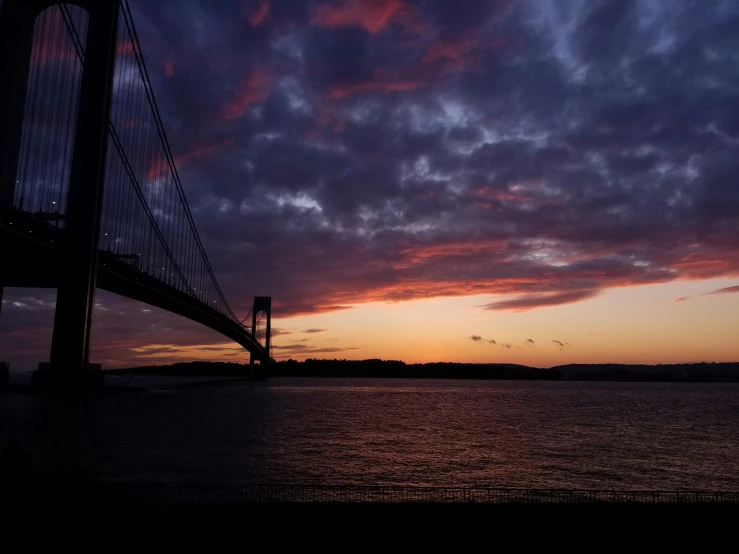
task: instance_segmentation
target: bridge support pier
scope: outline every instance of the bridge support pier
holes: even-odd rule
[[[265,357],[260,359],[257,358],[254,353],[250,353],[249,378],[255,380],[262,380],[266,378],[267,371],[265,366],[271,361],[270,351],[271,337],[271,297],[254,297],[252,312],[252,332],[256,336],[258,314],[263,313],[266,315]],[[258,366],[254,362],[258,360],[260,362]]]
[[[252,332],[256,334],[257,316],[260,313],[265,313],[266,317],[266,330],[265,343],[266,359],[260,361],[260,363],[268,363],[270,359],[271,329],[271,297],[256,296],[253,301],[252,314]],[[254,358],[253,353],[250,360],[250,364],[253,364]]]
[[[103,188],[107,158],[108,128],[112,95],[120,0],[78,0],[78,4],[88,12],[88,27],[77,117],[64,233],[65,263],[58,269],[60,276],[51,352],[51,364],[40,364],[37,382],[63,381],[66,373],[75,381],[95,368],[89,364],[89,349],[96,276]],[[0,89],[0,216],[12,205],[20,150],[31,54],[36,19],[43,10],[59,2],[51,0],[5,0],[0,11],[0,73],[3,77],[3,85]],[[49,373],[60,373],[52,378]]]
[[[0,237],[0,286],[58,288],[50,361],[40,364],[33,381],[39,384],[87,384],[103,380],[98,366],[89,364],[90,345],[96,286],[156,305],[202,323],[226,335],[254,354],[260,365],[270,363],[271,304],[269,298],[255,298],[257,311],[267,314],[266,350],[225,304],[225,312],[220,303],[222,295],[197,236],[185,199],[180,195],[184,216],[176,223],[192,227],[196,247],[193,253],[206,264],[208,295],[195,296],[181,286],[199,275],[184,276],[131,172],[131,167],[120,144],[116,144],[124,169],[138,193],[155,248],[147,248],[149,271],[133,267],[100,243],[103,194],[108,145],[119,14],[128,21],[121,29],[131,42],[137,61],[141,52],[123,0],[73,0],[70,4],[87,12],[87,25],[70,23],[70,15],[58,7],[60,0],[0,0]],[[75,134],[71,141],[67,134],[53,135],[63,150],[64,166],[47,180],[45,167],[48,159],[56,159],[57,154],[39,156],[35,143],[25,146],[23,125],[47,118],[45,96],[61,101],[64,109],[54,126]],[[139,65],[142,91],[121,101],[122,110],[146,111],[149,106],[164,154],[171,159],[146,73]],[[43,45],[44,51],[60,48],[75,68],[65,68],[61,88],[47,86],[48,77],[57,83],[57,72],[41,75],[47,63],[31,63],[32,50]],[[137,131],[132,152],[140,167],[149,167],[158,157],[146,138],[140,139]],[[31,182],[33,190],[58,191],[60,201],[66,188],[67,198],[54,208],[40,197],[31,202],[26,191]],[[168,277],[153,266],[166,253],[174,268]],[[36,187],[38,179],[26,170],[29,166],[44,169],[43,186]],[[211,298],[213,291],[219,295],[219,305],[205,304],[200,298]],[[61,43],[65,28],[76,48]],[[76,33],[87,28],[82,52]],[[72,97],[65,94],[68,82],[75,85]],[[119,210],[116,221],[128,217]],[[36,105],[44,106],[38,119]],[[136,241],[136,230],[126,232]],[[170,282],[176,268],[179,277]],[[180,248],[183,256],[191,250]],[[42,147],[50,152],[51,144]],[[56,35],[58,40],[45,40]]]
[[[73,384],[97,383],[101,381],[100,366],[89,364],[90,339],[97,275],[97,264],[104,183],[107,158],[108,133],[113,85],[120,0],[107,0],[93,3],[88,7],[89,19],[71,172],[65,228],[65,263],[57,296],[50,364],[39,366],[39,382],[56,382],[68,380]],[[53,377],[41,377],[47,373],[56,373]]]

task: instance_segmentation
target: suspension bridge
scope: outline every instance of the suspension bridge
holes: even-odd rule
[[[164,128],[127,0],[73,0],[62,5],[52,0],[0,0],[0,265],[0,299],[4,287],[38,287],[58,289],[49,363],[40,364],[40,372],[61,380],[95,369],[89,358],[95,292],[98,288],[166,310],[207,326],[243,346],[250,354],[251,362],[270,363],[271,298],[258,296],[246,318],[238,317],[225,298],[207,256],[190,210]]]

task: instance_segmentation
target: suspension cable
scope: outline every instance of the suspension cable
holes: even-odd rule
[[[160,143],[163,149],[168,168],[173,179],[181,207],[185,214],[188,225],[205,270],[223,307],[233,321],[242,327],[247,327],[243,324],[251,314],[251,309],[243,320],[239,319],[229,305],[216,278],[204,248],[187,200],[164,128],[163,122],[153,93],[153,89],[145,63],[129,6],[128,0],[122,0],[121,9],[132,46],[134,57],[143,83],[147,101],[151,111]],[[192,279],[187,279],[167,243],[147,202],[131,164],[127,157],[119,136],[112,121],[109,121],[109,130],[113,143],[135,192],[144,208],[146,216],[172,267],[185,285],[190,295],[198,297],[191,284]],[[79,61],[84,65],[84,47],[66,5],[60,5],[61,13],[72,40]]]

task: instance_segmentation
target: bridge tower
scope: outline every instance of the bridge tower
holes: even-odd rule
[[[0,139],[0,216],[12,204],[19,159],[35,25],[38,16],[47,9],[61,3],[74,4],[88,12],[88,22],[84,62],[76,121],[64,231],[64,267],[54,268],[60,276],[55,315],[50,364],[40,364],[39,381],[73,382],[88,375],[90,338],[97,274],[97,260],[108,141],[108,124],[110,117],[120,0],[4,0],[0,12]]]
[[[270,352],[271,336],[271,297],[254,296],[252,311],[252,332],[256,335],[257,320],[260,313],[264,313],[266,317],[266,328],[265,345],[266,359],[260,360],[260,364],[269,363],[271,354]],[[251,354],[250,359],[250,365],[253,365],[255,360],[254,354]]]

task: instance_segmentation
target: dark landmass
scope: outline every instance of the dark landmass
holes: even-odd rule
[[[521,380],[623,381],[652,382],[739,382],[739,362],[647,365],[599,364],[573,364],[544,368],[539,368],[513,364],[481,364],[447,363],[407,364],[401,361],[388,361],[376,359],[355,361],[349,360],[308,359],[302,362],[292,360],[282,361],[266,367],[267,376],[276,377],[419,378],[448,379]],[[110,374],[154,375],[170,376],[215,376],[244,377],[250,375],[250,366],[243,364],[216,362],[192,362],[160,366],[146,366],[128,369],[110,370]]]

